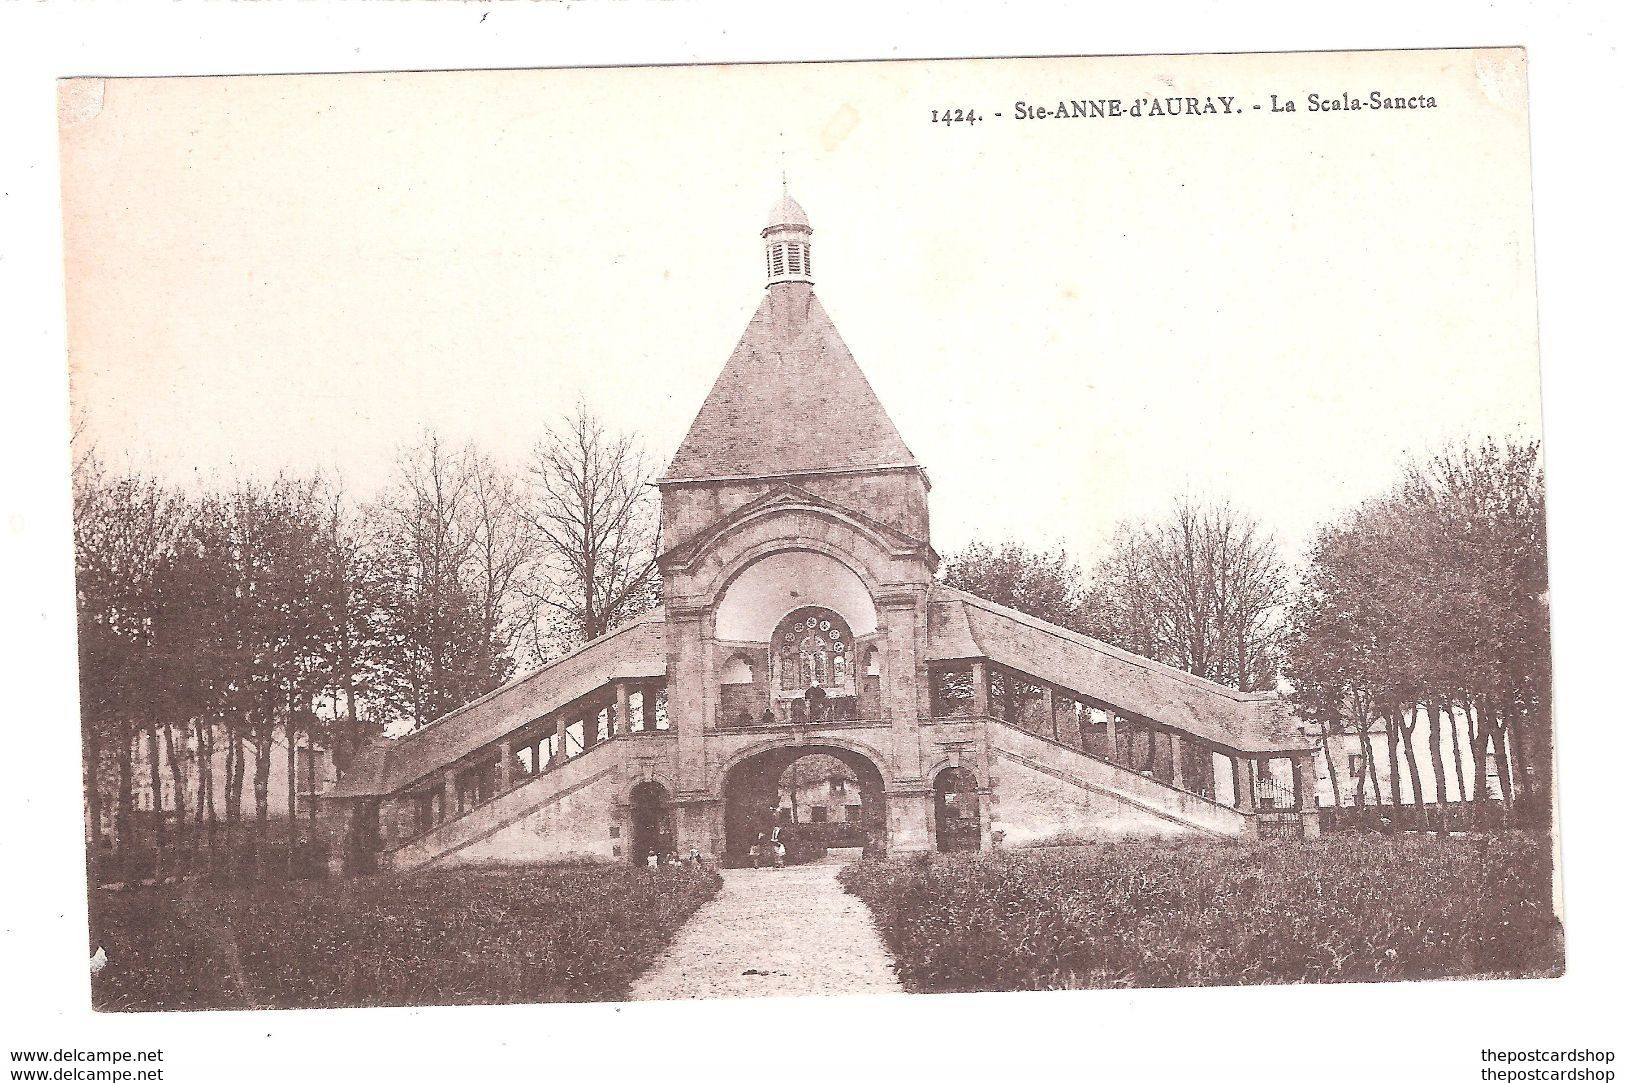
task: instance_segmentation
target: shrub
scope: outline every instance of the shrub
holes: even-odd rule
[[[1339,981],[1387,981],[1470,976],[1555,975],[1562,967],[1561,927],[1552,909],[1550,852],[1547,840],[1518,834],[1484,839],[1338,837],[1293,844],[1224,844],[1177,846],[1154,842],[1121,842],[981,854],[937,855],[851,865],[841,873],[844,886],[865,901],[897,958],[899,975],[909,988],[924,992],[1122,986],[1186,986]]]
[[[721,882],[713,871],[682,868],[648,870],[602,865],[448,871],[325,883],[279,883],[259,892],[188,887],[93,893],[91,908],[92,949],[103,946],[110,962],[93,980],[93,1002],[99,1010],[172,1010],[210,1008],[370,1006],[607,1000],[623,997],[630,982],[649,965],[680,924],[715,893]]]

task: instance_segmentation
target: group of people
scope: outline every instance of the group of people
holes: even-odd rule
[[[684,865],[697,868],[703,864],[703,857],[697,846],[692,847],[686,860],[680,857],[674,848],[650,850],[644,860],[646,868],[654,870],[664,867],[680,867]]]
[[[771,867],[777,869],[784,867],[787,854],[787,849],[781,834],[782,830],[781,826],[775,826],[769,831],[760,832],[752,844],[749,850],[752,868]]]

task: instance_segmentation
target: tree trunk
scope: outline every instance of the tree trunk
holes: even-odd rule
[[[298,733],[296,697],[290,693],[285,729],[287,740],[287,814],[288,818],[286,868],[288,880],[294,880],[297,869],[296,864],[297,795],[296,778]]]
[[[1394,708],[1389,710],[1385,718],[1385,734],[1390,771],[1389,782],[1391,799],[1395,810],[1395,827],[1399,826],[1400,808],[1404,804],[1400,770],[1400,733],[1399,708]]]
[[[197,819],[202,826],[208,852],[208,861],[211,873],[215,867],[216,849],[216,817],[213,752],[214,722],[200,718],[197,724],[197,741],[199,766]]]
[[[1370,736],[1369,721],[1360,725],[1359,733],[1362,749],[1363,775],[1370,782],[1374,804],[1379,811],[1384,807],[1384,801],[1379,777],[1375,769],[1374,747]]]
[[[118,852],[117,862],[122,877],[128,871],[129,850],[133,842],[133,748],[136,737],[133,724],[127,717],[119,723],[118,800],[115,821],[115,840]]]
[[[345,700],[345,712],[343,725],[336,727],[340,734],[333,751],[336,770],[341,778],[348,772],[350,765],[360,750],[361,736],[357,713],[353,653],[346,638],[345,651],[341,661],[342,671],[342,684]],[[341,754],[344,762],[339,762]]]
[[[1489,799],[1487,783],[1487,766],[1489,758],[1489,727],[1487,719],[1487,704],[1481,701],[1476,708],[1470,701],[1467,705],[1470,745],[1474,761],[1473,770],[1473,798],[1475,809],[1475,818],[1481,828],[1489,824]]]
[[[1529,750],[1526,762],[1531,769],[1534,791],[1538,796],[1541,812],[1545,823],[1549,824],[1555,808],[1556,793],[1554,784],[1553,739],[1548,686],[1543,686],[1537,690],[1530,708],[1524,718],[1523,727],[1528,735]]]
[[[1504,721],[1498,720],[1498,724],[1491,729],[1490,733],[1492,750],[1497,764],[1498,774],[1501,781],[1503,817],[1510,821],[1519,797],[1512,774],[1507,745],[1507,728]]]
[[[186,804],[187,782],[184,767],[176,754],[172,724],[166,719],[163,725],[165,753],[168,759],[176,814],[176,833],[174,843],[174,851],[183,865],[188,859],[184,852],[186,845],[191,842],[190,833],[186,831]]]
[[[270,740],[255,732],[254,743],[254,877],[256,881],[265,879],[265,849],[271,833],[271,759]],[[260,728],[265,735],[270,735],[271,725],[269,719]]]
[[[1445,708],[1450,724],[1455,777],[1457,785],[1457,800],[1464,809],[1468,808],[1469,796],[1462,752],[1461,727],[1456,704],[1450,701]]]
[[[154,868],[154,878],[162,882],[166,862],[167,836],[164,812],[164,797],[162,785],[162,765],[159,754],[158,729],[156,721],[149,717],[146,729],[149,784],[152,794],[155,857]]]
[[[1441,713],[1436,703],[1430,703],[1427,708],[1430,729],[1428,738],[1429,752],[1433,778],[1438,831],[1442,835],[1449,831],[1450,811],[1445,765],[1442,750],[1442,722]]]
[[[228,733],[226,795],[226,820],[228,827],[234,828],[242,822],[242,796],[245,774],[245,742],[241,720],[236,724],[231,726]]]
[[[1329,737],[1326,733],[1322,733],[1320,739],[1321,750],[1325,758],[1334,795],[1334,804],[1338,809],[1342,808],[1341,786],[1336,765],[1334,761],[1330,746]]]
[[[1417,821],[1413,826],[1420,830],[1424,829],[1428,826],[1426,804],[1422,789],[1419,767],[1417,760],[1414,736],[1418,706],[1412,705],[1409,723],[1401,722],[1401,734],[1408,767],[1412,793],[1412,802],[1417,814]]]
[[[100,770],[102,755],[102,746],[99,720],[84,718],[82,727],[84,735],[83,760],[86,817],[87,881],[93,890],[96,885],[97,856],[102,853],[103,827],[103,806],[100,785]]]
[[[1530,696],[1531,702],[1520,711],[1512,728],[1513,745],[1511,751],[1523,783],[1520,800],[1526,824],[1533,814],[1542,824],[1549,824],[1556,794],[1552,783],[1552,748],[1550,722],[1543,690],[1538,690]]]
[[[269,798],[271,751],[274,735],[274,718],[267,711],[254,734],[254,747],[256,758],[253,784],[255,803],[255,817],[253,847],[253,860],[256,882],[263,881],[265,853],[269,834]]]

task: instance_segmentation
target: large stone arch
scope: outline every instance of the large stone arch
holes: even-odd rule
[[[709,540],[695,552],[690,562],[684,592],[697,600],[715,600],[749,565],[774,552],[799,550],[821,553],[848,567],[864,584],[872,599],[880,595],[884,585],[909,576],[878,533],[831,509],[807,505],[779,505],[744,518]]]
[[[791,748],[810,748],[814,745],[827,746],[870,759],[888,789],[893,785],[893,777],[887,767],[888,759],[885,753],[874,745],[839,734],[820,734],[815,738],[802,739],[789,734],[764,738],[736,750],[723,761],[721,775],[725,782],[729,772],[739,765],[764,753]]]
[[[759,547],[741,556],[735,567],[730,567],[713,594],[715,635],[720,641],[765,642],[785,615],[810,604],[822,604],[839,612],[859,638],[873,634],[880,623],[874,583],[840,553],[795,543]],[[758,573],[775,563],[803,566],[800,570],[826,588],[820,596],[794,596],[776,593],[770,576],[766,582],[757,583]],[[742,590],[761,595],[744,602],[738,596]],[[735,612],[735,608],[760,610],[751,613]]]
[[[729,757],[722,772],[724,861],[729,864],[748,864],[751,843],[776,824],[771,809],[777,807],[779,779],[792,763],[810,755],[828,755],[851,768],[857,778],[863,813],[864,846],[866,853],[884,853],[889,833],[888,792],[890,787],[885,757],[870,745],[845,738],[821,736],[813,741],[798,741],[789,737],[756,742]],[[785,841],[794,847],[794,835]]]

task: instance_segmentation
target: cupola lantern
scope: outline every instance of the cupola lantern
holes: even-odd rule
[[[761,234],[764,239],[768,286],[788,282],[812,283],[812,274],[810,244],[811,228],[804,209],[788,194],[787,186]]]

